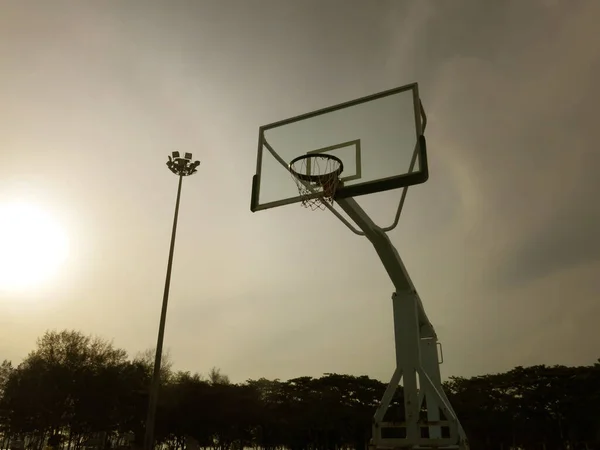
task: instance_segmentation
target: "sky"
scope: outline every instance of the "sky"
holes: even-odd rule
[[[249,209],[259,125],[417,81],[428,118],[429,182],[410,189],[399,226],[389,234],[404,261],[444,348],[443,377],[503,372],[519,365],[545,364],[588,365],[599,359],[600,227],[599,128],[593,118],[600,95],[600,41],[595,30],[600,16],[600,3],[595,0],[455,1],[356,1],[342,0],[169,1],[142,0],[93,2],[5,0],[0,7],[0,202],[21,201],[40,206],[65,228],[71,246],[68,258],[54,279],[24,291],[0,293],[0,358],[21,361],[46,329],[75,329],[109,339],[132,354],[155,346],[177,183],[164,164],[171,151],[191,152],[202,163],[197,174],[184,180],[165,342],[176,368],[206,373],[214,365],[236,382],[262,377],[284,379],[335,372],[389,379],[395,369],[391,309],[392,285],[369,242],[351,233],[330,212],[310,212],[297,205],[253,213]],[[373,218],[385,226],[394,215],[398,192],[360,199]]]

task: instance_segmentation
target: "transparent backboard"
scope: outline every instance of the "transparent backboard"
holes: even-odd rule
[[[344,169],[339,179],[344,183],[337,189],[336,198],[357,196],[399,188],[426,182],[428,174],[424,134],[425,116],[419,97],[417,82],[402,87],[261,127],[259,131],[257,170],[253,180],[251,210],[255,211],[298,202],[302,200],[289,170],[289,162],[301,155],[315,153],[324,153],[336,156],[342,160]],[[314,186],[316,196],[320,187]]]

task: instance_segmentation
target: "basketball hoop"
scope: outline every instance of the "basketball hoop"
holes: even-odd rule
[[[343,163],[338,157],[322,153],[320,154],[310,154],[302,155],[293,159],[289,164],[289,170],[295,180],[304,207],[308,207],[313,210],[317,209],[325,209],[327,204],[332,204],[334,200],[336,190],[340,182],[339,177],[343,170]]]

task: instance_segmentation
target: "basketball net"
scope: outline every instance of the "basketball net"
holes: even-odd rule
[[[315,155],[308,158],[299,160],[290,165],[290,171],[299,191],[302,206],[314,210],[318,209],[325,210],[327,204],[332,205],[334,200],[336,191],[339,184],[340,162],[330,158],[320,155]]]

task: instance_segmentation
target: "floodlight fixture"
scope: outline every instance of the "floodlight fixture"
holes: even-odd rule
[[[173,158],[169,157],[169,162],[168,160],[167,165],[172,172],[177,175],[182,176],[188,176],[193,174],[196,172],[196,168],[200,165],[200,161],[191,161],[192,157],[192,153],[186,152],[183,158],[181,157],[179,152],[173,152]]]

